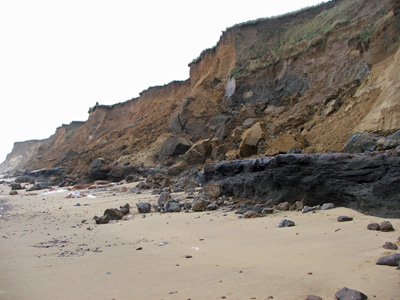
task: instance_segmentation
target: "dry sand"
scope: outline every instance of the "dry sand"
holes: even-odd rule
[[[334,294],[343,287],[360,290],[372,299],[400,299],[400,271],[393,267],[376,265],[377,258],[396,252],[381,247],[386,241],[397,242],[400,228],[400,219],[389,219],[397,231],[388,233],[367,230],[367,223],[380,222],[384,219],[365,215],[349,209],[342,208],[305,214],[298,212],[281,212],[258,219],[240,219],[233,212],[175,213],[163,214],[155,213],[147,214],[145,218],[137,212],[135,204],[140,201],[156,202],[157,197],[148,192],[139,195],[120,191],[121,185],[109,191],[95,192],[96,198],[66,199],[67,192],[46,194],[42,191],[31,192],[21,191],[15,196],[8,196],[10,188],[4,185],[0,189],[0,202],[12,205],[12,210],[0,212],[0,269],[0,299],[224,299],[260,299],[295,300],[305,299],[307,295],[317,295],[325,299],[335,299]],[[106,208],[117,207],[128,203],[133,207],[131,215],[125,220],[104,225],[95,225],[93,215],[101,215]],[[277,223],[285,218],[293,220],[297,226],[288,228],[278,228]],[[338,223],[336,219],[340,215],[355,217],[352,222]],[[124,184],[129,189],[134,185]]]

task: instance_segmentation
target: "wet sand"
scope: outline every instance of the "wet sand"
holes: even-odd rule
[[[42,191],[28,192],[23,190],[13,197],[9,195],[10,188],[5,185],[0,186],[1,207],[13,206],[11,210],[2,210],[0,220],[0,299],[225,299],[256,299],[301,300],[310,295],[317,295],[325,299],[335,299],[334,295],[339,289],[346,287],[358,290],[368,295],[370,299],[400,299],[400,271],[393,267],[375,265],[377,260],[382,256],[400,251],[387,250],[382,247],[386,241],[396,242],[400,234],[400,219],[389,219],[396,231],[392,232],[367,231],[367,225],[372,222],[380,222],[385,219],[365,215],[349,209],[341,208],[304,214],[300,212],[280,212],[257,219],[241,219],[233,212],[218,211],[197,213],[149,213],[145,217],[137,212],[136,203],[143,200],[156,203],[158,196],[148,191],[138,194],[128,192],[136,184],[124,184],[102,191],[94,192],[95,198],[66,198],[68,191],[46,194]],[[103,214],[104,209],[122,206],[128,202],[131,206],[131,212],[125,220],[113,221],[105,225],[96,225],[93,216]],[[283,219],[290,219],[296,223],[296,227],[278,228],[277,224]],[[350,222],[339,223],[336,218],[341,215],[346,215],[355,218]],[[90,191],[80,191],[90,195]]]

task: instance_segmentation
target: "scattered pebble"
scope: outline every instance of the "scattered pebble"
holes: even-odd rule
[[[346,216],[340,216],[337,218],[338,222],[345,222],[352,221],[353,219],[352,217]]]

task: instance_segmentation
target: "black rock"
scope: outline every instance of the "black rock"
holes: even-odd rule
[[[295,226],[295,223],[294,222],[290,220],[285,219],[280,222],[279,223],[277,226],[280,227],[290,227]]]
[[[380,223],[380,230],[383,232],[387,232],[394,231],[394,229],[392,225],[389,221],[384,221]]]
[[[398,248],[399,247],[395,244],[391,242],[386,242],[383,246],[383,248],[390,250],[397,250]]]
[[[11,190],[19,190],[23,189],[23,188],[20,183],[14,183],[12,184],[11,185]]]
[[[106,209],[104,213],[104,216],[107,215],[109,216],[110,220],[117,220],[122,219],[123,215],[122,211],[116,208],[109,208],[111,209]]]
[[[129,214],[130,210],[130,207],[128,203],[123,206],[120,206],[120,211],[121,211],[123,215],[125,215]]]
[[[400,262],[400,253],[395,253],[388,256],[383,257],[378,260],[376,264],[379,265],[395,266],[399,266]]]
[[[377,223],[371,223],[367,225],[367,229],[377,231],[381,230],[380,229],[380,225]]]
[[[105,164],[105,160],[101,158],[99,158],[94,160],[93,160],[90,165],[91,169],[94,170],[99,169]]]
[[[350,289],[346,287],[344,287],[344,288],[338,291],[335,295],[335,297],[339,300],[363,300],[368,299],[368,296],[367,296],[361,292],[360,292],[356,290]]]
[[[217,181],[221,183],[222,191],[224,195],[251,199],[261,201],[268,199],[274,199],[275,204],[292,199],[303,199],[308,206],[322,205],[324,200],[327,199],[336,206],[343,206],[369,213],[373,215],[385,217],[400,217],[400,157],[400,147],[390,151],[358,154],[346,154],[340,153],[316,154],[280,155],[273,157],[268,157],[244,160],[211,163],[204,166],[204,182]]]
[[[104,215],[100,217],[95,216],[94,218],[96,222],[96,224],[107,224],[110,220],[110,219],[109,215]]]
[[[337,218],[338,222],[345,222],[352,221],[353,219],[352,217],[344,216],[340,216]]]
[[[140,202],[136,204],[136,205],[138,209],[139,213],[150,213],[151,211],[151,207],[150,203],[146,202]]]
[[[113,168],[107,175],[108,179],[113,182],[118,182],[124,179],[125,177],[125,172],[124,168]]]

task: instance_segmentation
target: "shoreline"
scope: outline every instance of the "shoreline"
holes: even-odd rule
[[[66,198],[67,192],[51,193],[18,191],[18,195],[12,196],[8,195],[10,188],[4,184],[0,186],[2,201],[12,208],[2,213],[0,224],[2,234],[0,248],[1,263],[0,288],[0,299],[193,299],[256,299],[304,299],[309,295],[316,295],[326,299],[335,299],[335,293],[343,287],[359,290],[373,299],[396,299],[400,293],[400,274],[396,268],[376,265],[376,261],[384,255],[400,252],[381,248],[385,241],[398,242],[400,219],[387,219],[365,215],[351,209],[341,208],[304,214],[297,211],[284,211],[254,219],[241,219],[233,212],[228,212],[221,209],[209,212],[151,213],[144,215],[137,212],[136,203],[140,201],[157,202],[158,196],[146,190],[141,195],[128,192],[137,184],[123,184],[101,191],[92,193],[96,198]],[[106,208],[122,206],[127,203],[131,206],[131,212],[121,220],[102,225],[96,225],[93,216],[102,214]],[[371,231],[366,228],[369,223],[389,220],[395,228],[394,232]],[[293,227],[278,228],[277,224],[283,219],[291,219],[297,224]],[[353,222],[338,223],[336,219],[341,215],[347,215],[354,218]]]

